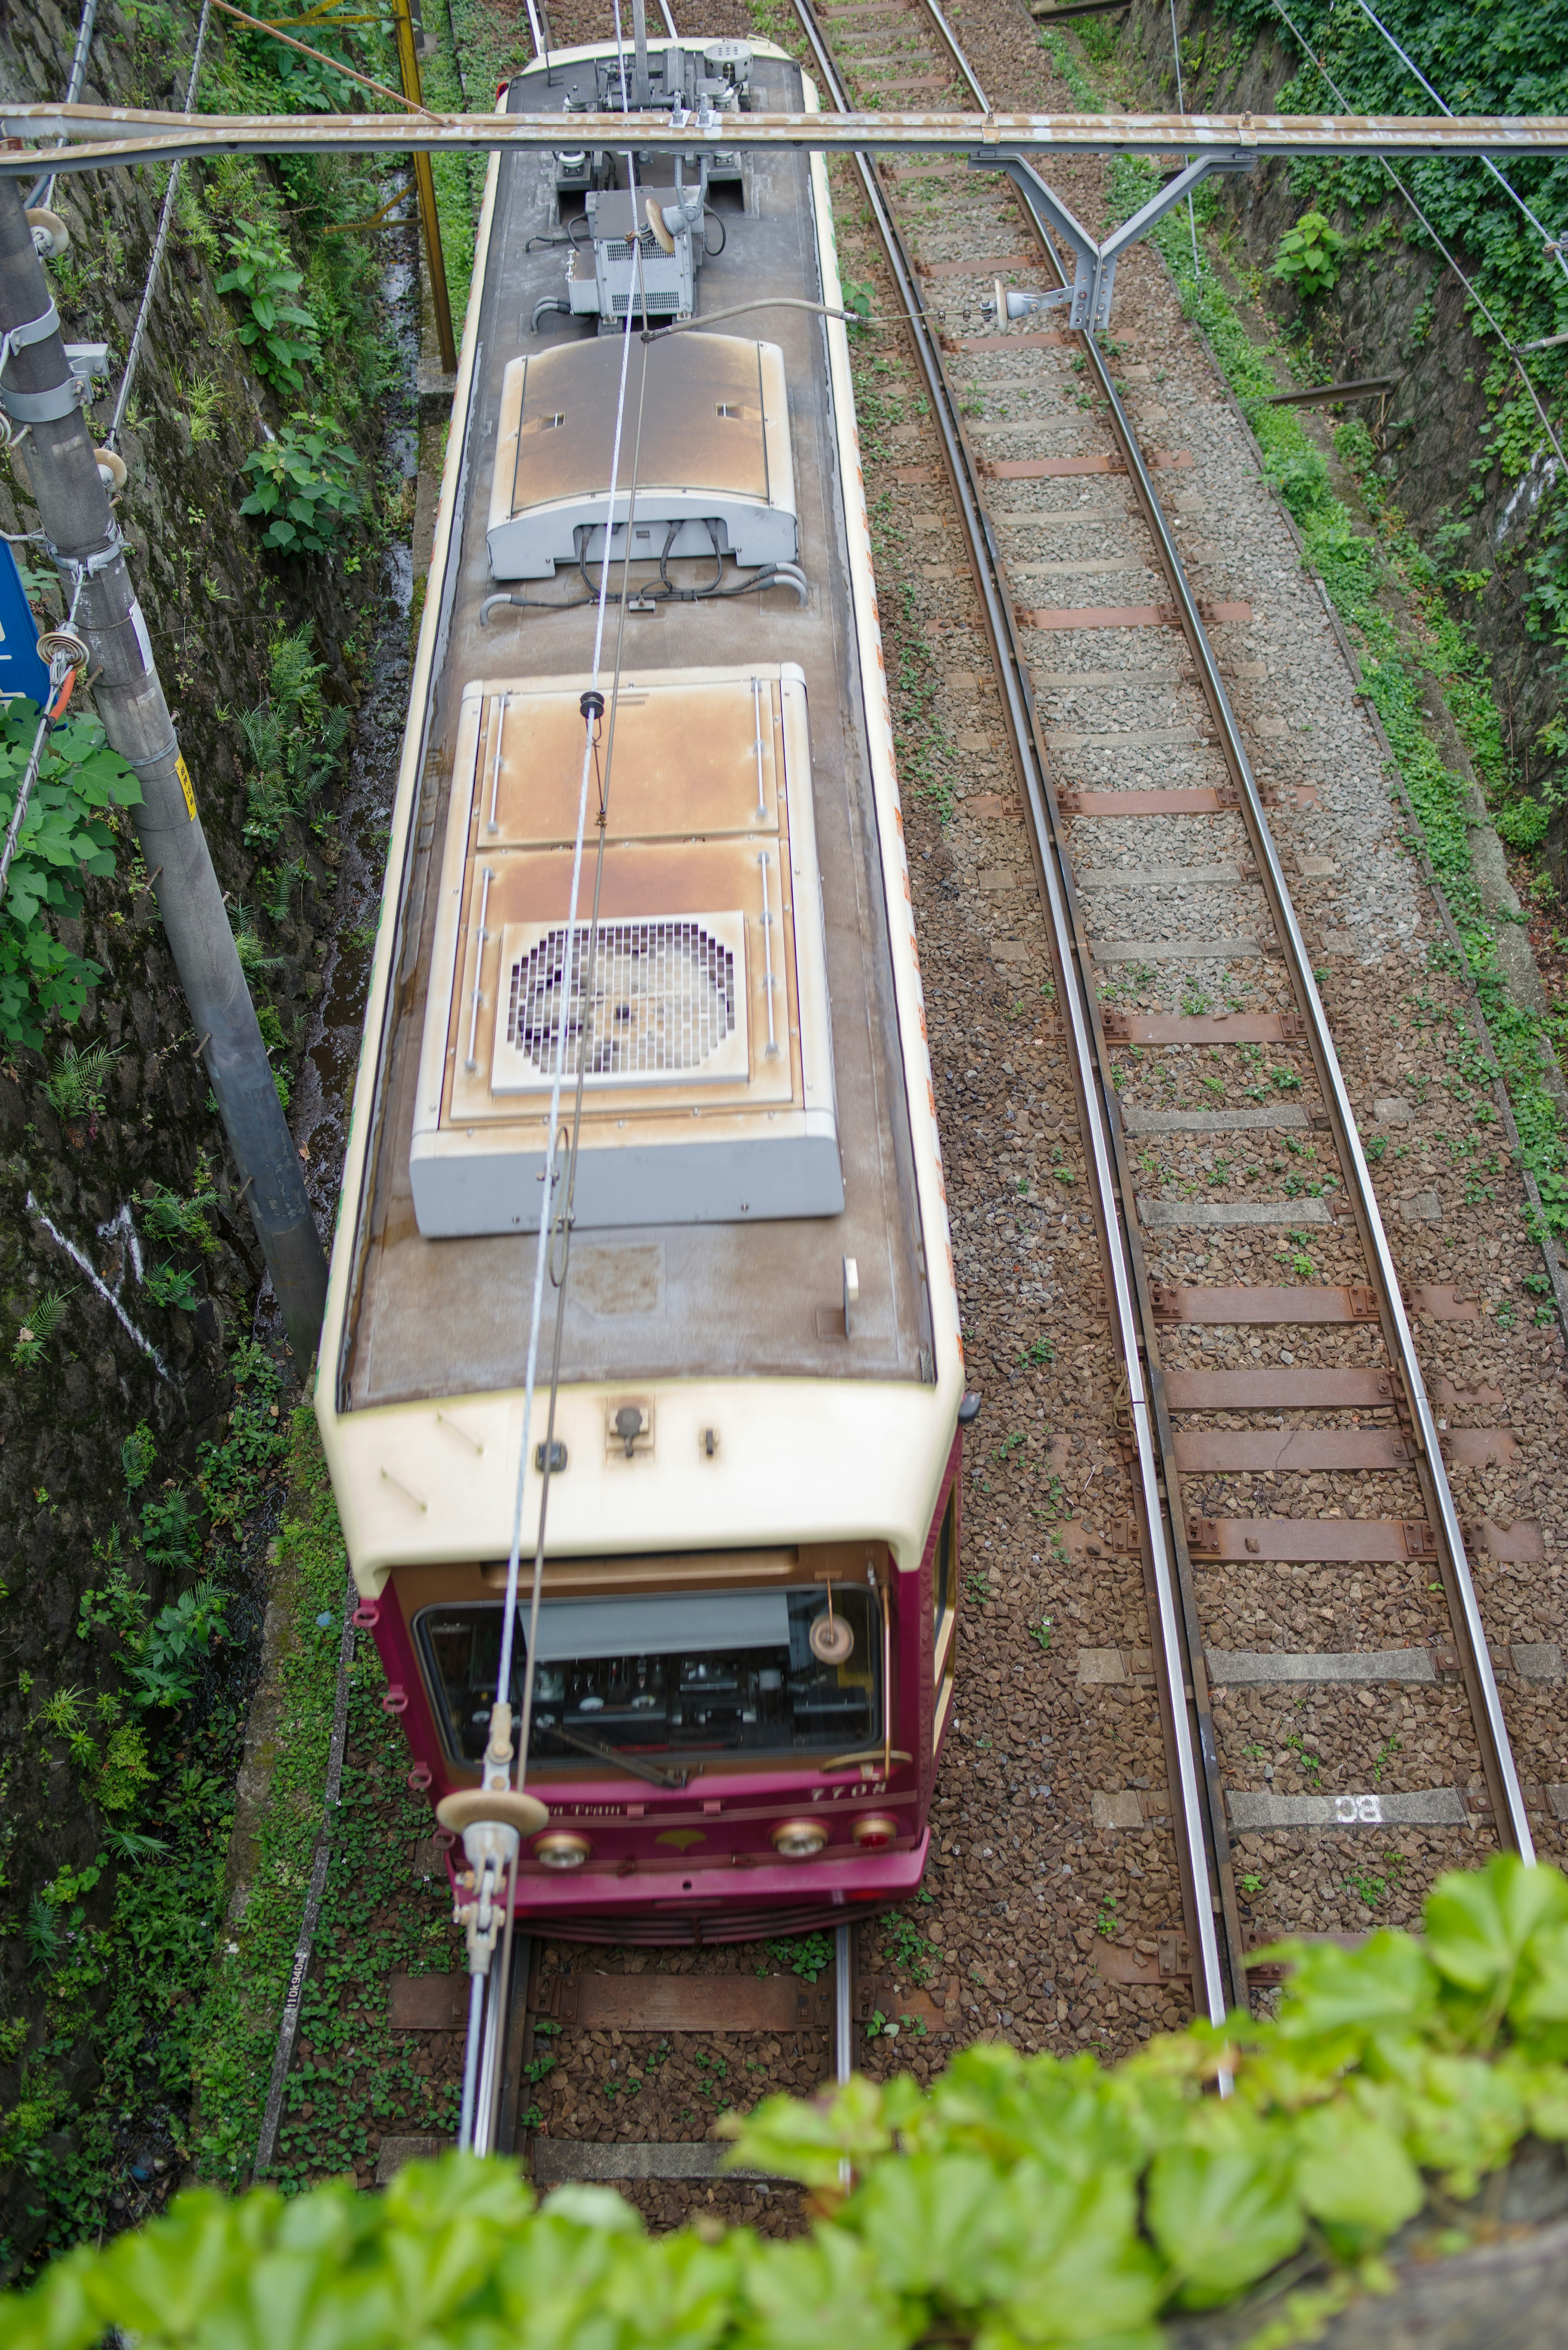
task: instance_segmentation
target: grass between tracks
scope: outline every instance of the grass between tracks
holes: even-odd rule
[[[1376,452],[1365,424],[1346,423],[1334,435],[1339,453],[1356,477],[1376,528],[1369,536],[1333,491],[1326,463],[1293,411],[1266,404],[1278,384],[1268,362],[1273,346],[1259,346],[1209,266],[1195,267],[1192,236],[1180,208],[1150,232],[1179,289],[1184,315],[1204,333],[1262,451],[1265,471],[1301,532],[1307,561],[1321,578],[1358,655],[1361,684],[1379,713],[1419,828],[1418,843],[1450,908],[1512,1103],[1523,1159],[1539,1183],[1547,1227],[1568,1232],[1568,1153],[1546,1077],[1557,1040],[1549,1019],[1518,1006],[1509,996],[1493,925],[1484,912],[1470,856],[1469,835],[1476,820],[1469,784],[1446,764],[1425,723],[1421,692],[1428,682],[1441,692],[1488,798],[1504,797],[1509,783],[1502,727],[1480,647],[1445,602],[1440,575],[1372,470]],[[1158,184],[1152,165],[1118,156],[1108,168],[1108,191],[1116,218],[1129,218]],[[1452,951],[1440,944],[1430,959],[1438,969]]]

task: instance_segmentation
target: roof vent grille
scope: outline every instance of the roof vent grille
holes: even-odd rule
[[[690,918],[637,919],[600,922],[589,1000],[589,931],[585,924],[574,931],[567,980],[567,929],[560,924],[537,931],[530,943],[523,925],[509,931],[502,968],[511,967],[504,1035],[497,1038],[494,1086],[528,1087],[550,1082],[565,1017],[567,1073],[575,1072],[579,1040],[586,1024],[590,1037],[587,1073],[590,1080],[642,1083],[681,1075],[726,1077],[745,1074],[744,1006],[737,993],[736,962],[743,957],[743,916],[736,914]]]

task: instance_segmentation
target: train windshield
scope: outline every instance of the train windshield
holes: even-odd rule
[[[875,1591],[835,1586],[830,1605],[825,1588],[670,1593],[626,1597],[547,1600],[542,1604],[530,1761],[566,1763],[604,1750],[648,1760],[850,1752],[876,1743],[881,1737],[881,1616]],[[483,1754],[498,1669],[503,1608],[498,1603],[422,1609],[415,1625],[449,1746],[456,1758],[476,1765]],[[520,1608],[511,1692],[514,1718],[520,1714],[528,1610]]]

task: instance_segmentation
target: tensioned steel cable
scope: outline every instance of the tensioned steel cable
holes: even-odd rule
[[[140,307],[130,346],[114,413],[104,445],[113,451],[124,421],[160,277],[182,168],[178,159],[171,164]],[[211,0],[202,0],[189,75],[183,113],[189,118],[193,112],[202,53],[210,20]]]
[[[1175,0],[1169,0],[1169,8],[1179,111],[1185,116],[1185,103],[1178,25]],[[1189,228],[1195,276],[1200,277],[1202,273],[1196,232],[1194,196],[1189,189],[1187,200],[1189,220]],[[1191,162],[1190,154],[1183,154],[1184,164]]]
[[[1523,382],[1559,462],[1568,467],[1568,459],[1536,388],[1516,348],[1474,284],[1470,280],[1406,184],[1385,157],[1378,157],[1381,166],[1499,338]],[[1271,0],[1276,12],[1291,29],[1303,53],[1343,106],[1351,104],[1322,59],[1280,0]]]
[[[98,0],[85,0],[68,77],[65,104],[73,105],[78,99],[94,31]],[[47,172],[36,181],[26,199],[26,208],[47,207],[53,193],[56,174]],[[68,143],[63,134],[56,142],[57,148]]]
[[[525,1367],[523,1419],[495,1704],[508,1703],[517,1611],[522,1533],[542,1326],[545,1278],[552,1250],[556,1194],[562,1177],[557,1133],[564,1078],[590,779],[597,741],[597,719],[587,697],[598,695],[611,567],[607,553],[615,525],[636,297],[640,273],[641,240],[633,231],[633,271],[625,319],[606,517],[606,560],[601,571],[589,688],[584,698],[585,739],[549,1112],[545,1131],[542,1194]],[[549,1433],[545,1447],[517,1756],[517,1788],[525,1784],[536,1667],[545,1519],[559,1369],[566,1267],[563,1263],[548,1408]],[[473,2146],[485,1975],[472,1976],[459,2147]],[[514,1911],[516,1857],[507,1873],[504,1949],[490,1996],[497,2004],[507,1976]],[[615,3],[616,40],[623,116],[629,114],[619,0]],[[622,597],[611,683],[612,702],[618,693],[626,606]],[[593,920],[597,931],[605,829],[601,820]],[[635,151],[628,149],[628,174],[635,220],[637,191]],[[583,1030],[580,1034],[576,1118],[581,1119]],[[576,1119],[567,1164],[576,1166]],[[500,2085],[497,2066],[490,2100],[492,2109]],[[626,541],[628,569],[631,546],[629,510]],[[641,365],[646,383],[647,346]]]

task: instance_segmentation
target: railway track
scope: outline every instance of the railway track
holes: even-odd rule
[[[1068,1414],[1065,1366],[992,1371],[972,1445],[959,1692],[927,1882],[936,1904],[799,1951],[779,1945],[605,1953],[519,1933],[506,2010],[501,2147],[527,2149],[537,2178],[612,2180],[663,2224],[706,2202],[773,2229],[792,2224],[797,2199],[763,2180],[722,2185],[707,2126],[722,2106],[896,2064],[919,2076],[979,2033],[1064,2050],[1244,2001],[1255,1947],[1300,1924],[1355,1931],[1375,1907],[1326,1879],[1310,1920],[1252,1898],[1260,1868],[1325,1841],[1393,1876],[1401,1915],[1439,1868],[1552,1829],[1552,1643],[1488,1648],[1447,1466],[1471,1498],[1530,1490],[1501,1476],[1526,1420],[1516,1392],[1443,1388],[1436,1421],[1411,1331],[1417,1312],[1432,1346],[1476,1332],[1463,1282],[1400,1283],[1288,878],[1322,869],[1311,783],[1259,784],[1212,645],[1237,607],[1189,585],[1166,511],[1205,478],[1180,444],[1144,456],[1103,351],[1044,317],[1004,329],[984,313],[999,274],[1044,291],[1061,281],[1055,255],[1007,179],[908,163],[896,174],[835,166],[843,252],[866,211],[886,308],[930,314],[911,342],[919,395],[867,474],[910,504],[943,500],[962,531],[962,562],[926,594],[953,654],[942,693],[993,710],[1012,777],[996,775],[981,735],[948,736],[956,824],[940,824],[905,761],[906,807],[957,1247],[980,1322],[1009,1272],[1058,1266],[1050,1327],[1078,1321],[1085,1410]],[[866,0],[818,15],[794,0],[828,93],[986,99],[947,19],[922,0]],[[392,1977],[388,2024],[438,2081],[461,2071],[462,1976]],[[1021,1707],[1026,1669],[983,1581],[1010,1543],[988,1488],[1012,1454],[1038,1548],[1002,1572],[1023,1608],[1054,1607],[1021,1650],[1056,1711]],[[1023,879],[989,964],[942,965],[942,929],[1005,870]],[[1012,1195],[1029,1233],[981,1262],[956,1203],[1012,1232]],[[1114,1750],[1089,1794],[1067,1749],[1092,1721]],[[1504,1705],[1534,1704],[1526,1787],[1511,1756]],[[1019,1101],[1019,1126],[984,1091],[982,1032]],[[1511,1538],[1529,1578],[1532,1520],[1481,1523],[1491,1554]],[[877,577],[891,668],[903,585]],[[381,2138],[379,2176],[424,2142]],[[968,1128],[983,1173],[965,1194]]]
[[[1502,1430],[1439,1430],[1415,1344],[1411,1318],[1468,1310],[1438,1284],[1403,1290],[1283,861],[1306,795],[1276,795],[1272,824],[1208,629],[1251,616],[1223,602],[1208,621],[1185,573],[1154,475],[1180,479],[1181,452],[1144,455],[1096,337],[1052,330],[1050,309],[1010,331],[986,300],[1001,276],[1046,288],[1067,282],[1023,173],[961,176],[950,165],[883,173],[861,158],[858,175],[901,308],[940,307],[961,330],[939,334],[930,317],[912,336],[989,641],[1056,976],[1060,1032],[1071,1054],[1121,1379],[1124,1443],[1137,1504],[1195,2005],[1213,2017],[1247,1998],[1248,1949],[1232,1855],[1240,1834],[1319,1828],[1421,1832],[1420,1874],[1474,1854],[1477,1827],[1528,1856],[1534,1842],[1444,1454],[1483,1464],[1509,1446]],[[1214,1683],[1230,1688],[1353,1693],[1387,1716],[1377,1764],[1355,1788],[1284,1795],[1239,1783],[1214,1720]],[[1398,1649],[1218,1651],[1205,1638],[1205,1585],[1316,1573],[1396,1582],[1422,1630]],[[985,94],[935,0],[867,0],[822,12],[794,5],[835,105],[954,89],[984,108]],[[1103,775],[1070,788],[1046,751],[1031,675],[1048,647],[1057,684],[1166,690],[1164,654],[1174,638],[1185,656],[1176,685],[1189,724],[1123,733],[1184,779],[1143,789]],[[1404,1747],[1410,1692],[1440,1690],[1445,1677],[1463,1686],[1473,1766],[1465,1785],[1386,1787],[1386,1761]],[[1189,1163],[1213,1136],[1237,1149],[1290,1153],[1250,1170],[1249,1197],[1196,1202],[1153,1197],[1147,1169],[1164,1149]],[[1276,1235],[1284,1279],[1172,1280],[1170,1259],[1188,1232]],[[1334,1334],[1330,1364],[1193,1367],[1192,1340]],[[1122,608],[1060,605],[1057,580],[1153,571],[1158,601]],[[1259,1515],[1251,1480],[1308,1471],[1324,1490],[1312,1516]],[[1169,1107],[1196,1055],[1221,1099],[1250,1069],[1251,1102],[1206,1109]],[[1113,552],[1084,558],[1080,506],[1090,483],[1127,494],[1094,504],[1092,529]],[[1130,971],[1147,994],[1179,993],[1181,1010],[1125,1010],[1114,1000]],[[1158,916],[1179,891],[1210,919],[1179,928]],[[1119,639],[1115,670],[1096,673],[1094,647]],[[1113,909],[1152,915],[1148,939]],[[971,379],[961,399],[950,371],[959,358]],[[1172,1971],[1171,1936],[1154,1971]],[[1329,1250],[1339,1279],[1317,1277]]]

